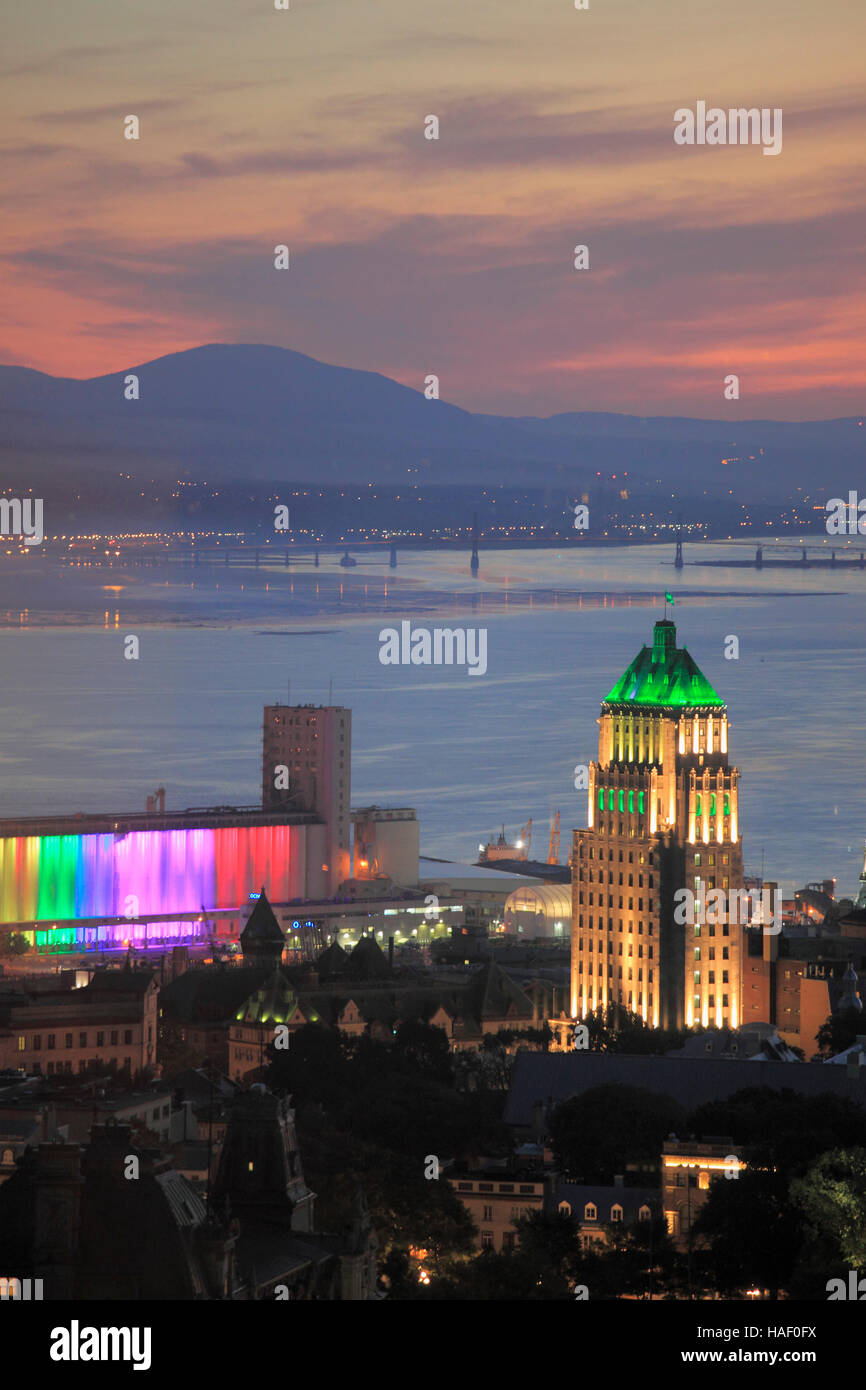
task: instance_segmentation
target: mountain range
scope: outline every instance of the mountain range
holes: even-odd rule
[[[628,474],[631,489],[676,493],[678,498],[722,498],[781,503],[807,494],[819,501],[863,484],[864,425],[858,417],[796,423],[765,420],[733,421],[574,412],[543,418],[477,414],[423,394],[377,373],[325,364],[296,351],[264,345],[211,344],[157,358],[116,373],[85,380],[57,378],[20,366],[0,365],[0,490],[49,483],[86,494],[120,472],[157,481],[312,483],[523,486],[577,493],[598,475]],[[128,375],[138,377],[138,400],[124,399]]]

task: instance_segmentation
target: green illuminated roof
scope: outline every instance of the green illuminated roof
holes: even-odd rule
[[[686,650],[676,648],[676,627],[670,620],[654,624],[654,639],[652,647],[644,646],[608,695],[604,703],[664,707],[726,707],[723,702]]]
[[[289,983],[279,970],[275,970],[272,976],[254,993],[245,1002],[235,1015],[236,1021],[248,1023],[284,1023],[289,1021],[297,1008],[297,999]]]

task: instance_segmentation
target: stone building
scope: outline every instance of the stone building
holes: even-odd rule
[[[66,989],[10,990],[0,994],[0,1068],[20,1068],[29,1073],[49,1076],[64,1073],[84,1073],[91,1062],[134,1074],[153,1070],[156,1062],[159,989],[152,971],[127,969],[96,971],[87,985],[76,989],[71,974]]]

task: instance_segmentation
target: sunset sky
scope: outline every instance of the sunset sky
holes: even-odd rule
[[[419,389],[436,372],[443,398],[470,409],[517,415],[577,410],[795,419],[846,416],[864,410],[866,295],[864,272],[866,105],[863,92],[864,2],[596,0],[582,13],[568,0],[291,0],[290,12],[274,11],[273,0],[43,0],[7,7],[0,24],[4,233],[0,247],[0,360],[75,378],[120,370],[165,353],[212,341],[277,343],[337,364],[378,371]],[[783,108],[783,153],[766,158],[759,147],[677,147],[673,113],[700,100],[719,106]],[[723,378],[739,374],[741,401],[724,401]],[[572,269],[576,243],[590,245],[590,270]],[[272,268],[276,243],[290,246],[290,271]],[[140,141],[123,139],[124,116],[141,120]],[[440,140],[424,139],[424,117],[439,117]]]

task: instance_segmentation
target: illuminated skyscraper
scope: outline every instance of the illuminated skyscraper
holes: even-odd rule
[[[742,927],[699,910],[693,922],[678,921],[674,894],[686,887],[699,901],[710,890],[736,891],[742,889],[742,857],[738,821],[738,771],[728,763],[728,709],[684,648],[677,648],[675,624],[663,621],[655,623],[652,648],[644,646],[601,705],[598,761],[589,767],[588,828],[574,831],[572,909],[571,1013],[574,1018],[616,1002],[641,1015],[651,1026],[740,1026]]]

